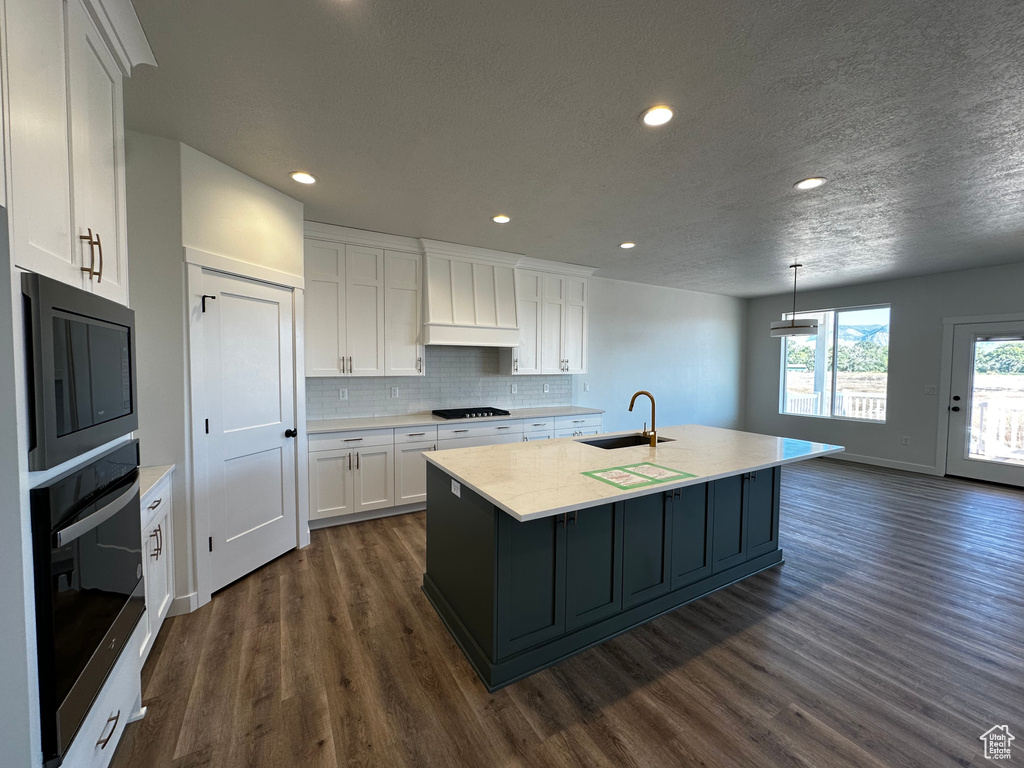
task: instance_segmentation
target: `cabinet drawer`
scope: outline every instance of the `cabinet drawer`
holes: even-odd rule
[[[559,430],[587,430],[601,427],[603,419],[602,414],[593,414],[591,415],[565,416],[555,417],[555,428]]]
[[[523,429],[524,433],[545,432],[552,432],[555,428],[555,421],[554,417],[543,418],[523,419]]]
[[[520,436],[523,434],[523,420],[498,421],[481,424],[469,425],[464,423],[439,425],[437,436],[438,440],[445,440],[516,434]]]
[[[395,444],[435,441],[438,436],[438,428],[434,425],[424,426],[404,428],[394,430],[394,440]]]
[[[555,434],[553,430],[546,431],[530,432],[523,434],[524,442],[528,442],[542,440],[549,440],[554,438]]]
[[[158,483],[140,500],[142,515],[142,527],[144,531],[158,518],[166,514],[172,505],[171,490],[171,484],[172,474],[169,474]]]
[[[364,447],[391,445],[394,441],[394,429],[378,429],[347,432],[337,432],[308,435],[308,451],[312,452],[330,450],[353,449]]]
[[[83,768],[105,768],[109,763],[123,734],[126,724],[136,711],[135,707],[140,697],[140,665],[138,649],[141,640],[140,631],[143,627],[144,620],[136,626],[130,641],[125,647],[72,742],[64,758],[64,765],[71,765]]]

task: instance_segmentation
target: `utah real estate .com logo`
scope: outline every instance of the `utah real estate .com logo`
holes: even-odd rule
[[[984,758],[994,760],[1005,760],[1011,758],[1011,742],[1016,738],[1008,731],[1008,725],[1002,725],[994,726],[979,737],[984,743]]]

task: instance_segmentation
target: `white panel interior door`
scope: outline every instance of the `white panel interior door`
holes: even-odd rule
[[[209,434],[194,436],[206,442],[206,468],[211,538],[211,592],[221,588],[297,546],[295,440],[285,436],[285,430],[292,429],[295,407],[292,341],[292,291],[204,270],[202,280],[203,293],[212,296],[203,315],[204,373],[202,400],[209,419]]]
[[[385,375],[392,376],[422,375],[424,351],[421,342],[422,331],[421,306],[421,259],[420,255],[391,252],[385,252],[385,276],[387,288],[385,298]]]
[[[384,374],[384,300],[385,290],[383,250],[360,246],[346,245],[345,249],[346,257],[346,334],[350,375],[379,376]]]
[[[989,481],[1024,486],[1024,374],[1018,373],[1024,353],[1024,323],[957,324],[954,328],[947,448],[947,473]]]
[[[542,374],[561,373],[563,368],[562,343],[562,331],[564,320],[564,281],[562,277],[551,275],[545,275],[542,280],[543,301],[542,308],[542,344],[540,360]]]
[[[96,29],[79,0],[68,0],[65,4],[68,16],[67,30],[68,88],[72,162],[74,231],[77,236],[75,245],[82,255],[81,263],[98,273],[88,281],[93,292],[120,303],[127,303],[127,271],[124,217],[124,151],[121,74]],[[99,245],[93,249],[81,237],[88,237],[90,232]]]
[[[307,376],[335,376],[345,373],[347,351],[345,333],[345,246],[306,238],[304,251],[305,267],[305,371]]]

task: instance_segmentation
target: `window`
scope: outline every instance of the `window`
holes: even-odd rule
[[[783,338],[782,378],[783,382],[779,413],[788,414],[884,422],[886,418],[886,403],[890,307],[879,307],[827,310],[797,313],[797,318],[817,318],[819,332],[813,336],[797,336]],[[783,319],[791,319],[791,313],[787,313]]]

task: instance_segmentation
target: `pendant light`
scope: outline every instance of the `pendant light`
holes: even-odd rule
[[[796,295],[797,269],[803,265],[798,262],[790,266],[794,273],[793,304],[791,319],[772,322],[770,334],[772,338],[817,335],[818,321],[814,318],[805,318],[797,319],[796,314]]]

